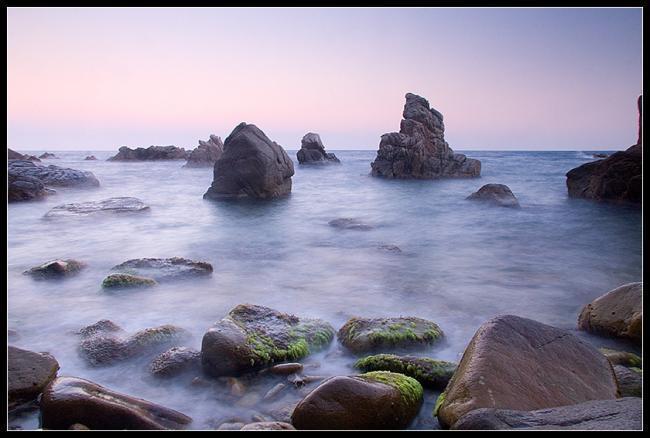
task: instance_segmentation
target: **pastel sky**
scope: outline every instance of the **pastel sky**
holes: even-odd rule
[[[533,150],[578,150],[623,149],[637,141],[637,97],[642,91],[642,9],[634,9],[328,8],[11,8],[7,9],[8,115],[7,146],[17,150],[114,150],[121,146],[177,145],[191,149],[212,133],[225,138],[240,121],[252,122],[286,149],[297,149],[305,132],[319,132],[327,149],[377,149],[381,134],[398,130],[406,91],[426,97],[432,106],[444,114],[447,140],[453,149]]]

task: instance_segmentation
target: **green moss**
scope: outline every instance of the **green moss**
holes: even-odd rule
[[[353,366],[365,372],[374,371],[388,371],[403,374],[416,379],[423,385],[440,388],[444,388],[458,366],[454,363],[427,358],[411,357],[410,356],[402,357],[391,354],[377,354],[379,355],[368,356],[357,361]]]
[[[629,369],[636,372],[640,374],[642,374],[642,369],[641,369],[637,367],[630,367]]]
[[[442,392],[438,397],[435,404],[433,412],[433,416],[436,417],[438,416],[438,412],[442,404],[444,403],[446,395],[446,392]]]
[[[113,288],[136,287],[144,287],[156,285],[158,283],[154,280],[149,278],[143,277],[127,274],[120,273],[118,274],[111,274],[104,279],[102,283],[102,288]]]
[[[376,371],[363,374],[360,377],[368,380],[375,381],[386,384],[398,390],[403,400],[407,406],[412,406],[421,403],[423,399],[423,389],[420,383],[416,380],[402,374],[383,371]]]
[[[633,353],[614,350],[609,349],[605,348],[600,348],[599,351],[608,358],[609,361],[613,364],[618,364],[623,365],[629,367],[642,367],[642,359],[637,355]]]

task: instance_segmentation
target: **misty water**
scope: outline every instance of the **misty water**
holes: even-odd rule
[[[102,185],[92,189],[62,189],[42,202],[11,203],[8,207],[8,326],[19,334],[11,344],[29,350],[50,352],[60,363],[59,375],[85,378],[124,393],[156,402],[193,417],[192,429],[211,429],[226,421],[250,422],[255,414],[269,419],[304,396],[306,390],[288,387],[276,401],[255,403],[257,397],[283,379],[261,378],[245,382],[248,394],[242,399],[231,397],[224,388],[191,386],[192,375],[169,380],[153,379],[147,368],[153,354],[105,367],[91,367],[79,356],[77,329],[108,318],[129,332],[169,323],[190,331],[194,337],[183,345],[200,349],[202,334],[238,303],[260,304],[300,316],[324,318],[337,329],[350,317],[416,316],[436,321],[445,333],[445,340],[415,354],[458,362],[467,343],[481,323],[498,314],[515,314],[567,329],[597,345],[639,352],[637,347],[575,331],[578,312],[585,303],[622,284],[641,280],[641,210],[635,208],[567,198],[565,172],[594,158],[583,152],[466,152],[468,156],[482,160],[482,178],[432,181],[396,181],[368,176],[375,151],[334,151],[343,164],[323,167],[299,167],[293,151],[288,151],[297,166],[291,196],[270,202],[214,202],[201,198],[212,181],[212,168],[184,169],[182,161],[126,163],[104,161],[114,152],[100,151],[54,152],[60,157],[43,163],[92,171]],[[208,261],[215,267],[211,277],[161,284],[153,288],[107,293],[100,285],[112,266],[133,258],[174,256]],[[57,204],[110,198],[116,196],[134,196],[151,206],[150,213],[44,219],[44,214]],[[303,360],[315,365],[304,374],[324,376],[353,373],[354,356],[344,351],[335,339],[328,349]],[[79,275],[60,281],[35,281],[22,272],[54,258],[73,258],[89,264]],[[519,199],[522,209],[491,207],[464,199],[487,182],[507,184]],[[411,429],[438,428],[431,412],[438,392],[426,391],[424,404]],[[343,230],[329,226],[327,221],[343,217],[356,218],[374,227],[371,231]],[[39,427],[37,410],[10,419],[11,425],[34,429]],[[398,245],[402,253],[381,250],[380,245]],[[91,153],[100,161],[83,161]]]

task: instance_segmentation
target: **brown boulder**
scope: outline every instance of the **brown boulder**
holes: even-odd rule
[[[10,345],[7,350],[8,364],[8,407],[10,411],[22,404],[36,399],[43,390],[56,376],[59,366],[58,362],[52,356],[47,353],[38,353],[18,348]]]

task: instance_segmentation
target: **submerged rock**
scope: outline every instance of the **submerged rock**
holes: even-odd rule
[[[599,351],[609,360],[612,365],[622,365],[628,367],[636,367],[640,368],[642,366],[642,362],[641,358],[637,355],[633,353],[614,350],[609,349],[605,348],[600,348]]]
[[[145,258],[129,260],[113,267],[112,270],[141,276],[150,277],[159,282],[172,280],[192,278],[209,275],[213,272],[213,268],[211,264],[206,262],[192,260],[179,257],[173,257],[171,258]]]
[[[203,196],[207,199],[233,199],[242,198],[265,199],[274,198],[289,194],[291,190],[291,178],[294,173],[293,163],[281,146],[270,140],[257,126],[250,124],[240,123],[226,139],[224,145],[224,152],[216,162],[214,168],[214,179],[209,189]]]
[[[54,159],[58,158],[55,154],[46,152],[42,154],[37,158],[42,159]]]
[[[519,208],[520,206],[517,199],[510,189],[510,188],[502,184],[486,184],[477,191],[468,196],[466,199],[471,200],[485,202],[504,207]]]
[[[39,266],[34,267],[29,270],[24,272],[25,275],[29,275],[35,278],[41,279],[60,278],[71,276],[76,274],[87,265],[83,263],[72,259],[62,260],[57,259],[45,263]]]
[[[8,172],[16,177],[31,177],[37,179],[46,186],[77,187],[96,187],[100,185],[93,173],[74,169],[58,167],[53,165],[45,166],[36,164],[30,161],[22,160],[12,160],[8,162]]]
[[[35,400],[45,387],[49,383],[55,378],[59,368],[59,364],[54,357],[47,353],[38,353],[22,349],[12,346],[8,346],[7,351],[7,357],[8,409],[11,411],[22,404]]]
[[[355,317],[347,321],[338,332],[338,338],[342,345],[355,353],[359,353],[382,349],[402,349],[433,344],[443,337],[443,333],[439,326],[433,322],[421,318],[411,317],[376,318],[372,319]]]
[[[340,163],[340,160],[332,153],[327,153],[318,134],[309,132],[303,137],[301,143],[301,148],[297,153],[297,158],[300,164],[323,164]]]
[[[642,336],[642,295],[643,283],[638,282],[623,285],[609,292],[586,305],[582,310],[578,319],[578,328],[597,334],[631,339],[641,344]]]
[[[301,318],[265,307],[247,304],[242,304],[231,310],[229,314],[206,332],[202,341],[201,357],[204,370],[214,376],[228,376],[237,375],[284,361],[294,361],[321,349],[330,344],[334,336],[334,329],[326,322],[319,319]]]
[[[159,377],[172,377],[188,371],[200,368],[200,352],[190,348],[182,347],[174,347],[157,356],[150,364],[150,370],[153,375]]]
[[[407,427],[416,416],[423,402],[423,388],[415,379],[400,374],[387,372],[372,372],[356,376],[338,376],[328,379],[311,392],[296,406],[291,417],[291,423],[298,429],[330,429],[334,430],[349,429],[353,430],[364,429],[402,429]]]
[[[120,214],[125,213],[136,213],[148,211],[150,208],[139,199],[131,197],[116,197],[98,201],[92,201],[59,205],[51,209],[45,216],[49,218],[56,217],[79,216],[86,216],[95,214],[112,213]]]
[[[638,368],[630,368],[620,365],[614,365],[613,368],[617,381],[620,394],[621,397],[642,397],[642,373],[635,370]]]
[[[434,413],[443,427],[449,427],[469,411],[482,408],[534,410],[574,404],[592,400],[613,399],[618,396],[617,384],[611,365],[598,350],[570,333],[532,320],[511,315],[506,315],[491,319],[480,327],[466,348],[457,370],[437,403]]]
[[[341,229],[346,229],[367,231],[373,229],[373,227],[358,220],[353,218],[340,218],[329,221],[328,224],[330,226]]]
[[[122,273],[108,275],[102,282],[102,287],[108,289],[143,287],[147,287],[154,286],[158,284],[154,279],[146,277]]]
[[[15,151],[9,148],[8,149],[8,160],[26,160],[31,161],[40,162],[41,160],[35,156],[26,154],[22,154]]]
[[[173,145],[165,146],[155,146],[151,146],[147,148],[138,147],[135,150],[125,146],[119,148],[118,152],[115,156],[108,158],[108,161],[142,161],[165,160],[177,160],[186,159],[189,154],[184,148],[179,148]]]
[[[412,93],[407,93],[399,134],[395,132],[382,135],[376,159],[371,164],[373,176],[395,179],[433,179],[449,177],[475,177],[480,176],[481,164],[479,160],[471,159],[462,154],[454,153],[444,139],[444,126],[442,114],[429,106],[429,102],[425,99]]]
[[[142,399],[136,398],[113,391],[90,381],[83,379],[71,377],[60,377],[55,380],[45,389],[41,401],[41,420],[43,428],[52,429],[67,429],[75,423],[80,423],[91,429],[124,430],[144,430],[181,429],[193,421],[189,416]]]
[[[410,356],[399,356],[391,354],[380,354],[372,356],[368,356],[357,361],[354,365],[354,367],[364,372],[375,371],[388,371],[403,374],[415,379],[424,386],[443,390],[453,375],[457,367],[456,363],[449,362],[422,357]]]
[[[207,142],[199,140],[199,146],[190,152],[186,164],[182,167],[210,167],[214,165],[223,152],[224,145],[220,137],[211,134]]]

